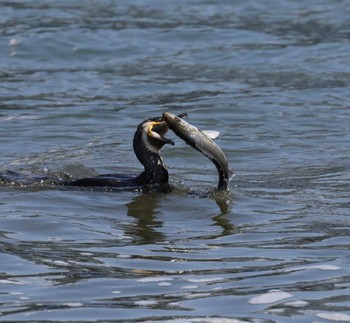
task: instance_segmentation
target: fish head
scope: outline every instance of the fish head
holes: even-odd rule
[[[163,118],[171,130],[178,136],[186,141],[188,134],[191,133],[191,129],[193,126],[191,125],[182,118],[180,116],[176,116],[176,115],[169,112],[164,112],[163,114]]]

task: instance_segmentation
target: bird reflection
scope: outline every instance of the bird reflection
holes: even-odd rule
[[[136,219],[136,223],[129,224],[124,232],[134,238],[134,243],[143,244],[150,244],[166,240],[165,239],[165,235],[155,229],[163,226],[163,222],[157,219],[157,214],[160,212],[156,210],[160,199],[162,195],[158,193],[154,192],[155,193],[150,192],[150,193],[139,195],[134,198],[133,201],[127,204],[126,205],[128,209],[127,214],[132,217]]]
[[[149,244],[158,243],[166,240],[165,235],[156,229],[163,227],[163,222],[158,219],[159,210],[157,210],[159,202],[162,198],[163,195],[156,192],[149,192],[135,196],[133,200],[126,205],[128,209],[127,214],[136,219],[136,222],[127,225],[125,229],[125,233],[133,238],[133,243],[140,244]],[[222,230],[218,236],[228,235],[236,232],[237,228],[231,222],[229,216],[231,212],[232,200],[232,195],[227,196],[222,194],[214,195],[213,197],[220,210],[219,214],[212,217],[215,225],[222,228]]]

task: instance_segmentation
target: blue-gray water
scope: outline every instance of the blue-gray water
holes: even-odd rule
[[[45,1],[0,1],[0,73],[1,171],[9,170],[41,174],[67,174],[78,177],[111,172],[137,174],[142,170],[132,151],[132,136],[139,122],[167,111],[178,113],[187,112],[191,123],[202,129],[216,129],[222,133],[217,142],[225,152],[236,175],[231,184],[232,200],[227,212],[222,212],[213,197],[202,197],[217,184],[217,175],[213,164],[170,132],[166,136],[176,141],[175,147],[166,147],[162,155],[168,166],[174,191],[168,194],[145,194],[127,191],[115,192],[64,189],[44,186],[24,187],[0,185],[0,319],[4,321],[84,321],[159,322],[324,322],[350,320],[349,248],[350,120],[350,42],[350,1],[265,0],[223,1]]]

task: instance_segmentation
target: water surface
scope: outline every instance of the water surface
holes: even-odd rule
[[[162,111],[188,112],[190,122],[202,129],[218,129],[222,134],[216,141],[224,150],[236,176],[231,184],[232,198],[227,209],[220,207],[214,197],[204,197],[217,185],[217,173],[211,162],[170,133],[177,145],[162,150],[174,190],[170,194],[144,193],[134,191],[74,190],[42,185],[27,187],[0,185],[0,318],[5,321],[97,321],[146,322],[318,322],[350,321],[349,250],[349,191],[350,171],[349,102],[350,68],[348,62],[350,4],[346,1],[256,1],[166,1],[97,1],[0,1],[0,75],[1,169],[40,174],[67,174],[78,177],[111,172],[137,174],[142,170],[132,151],[131,144],[136,126],[146,118],[161,115]]]

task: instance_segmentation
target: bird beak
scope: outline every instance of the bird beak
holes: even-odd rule
[[[165,133],[169,130],[169,128],[166,122],[164,121],[157,122],[155,121],[151,123],[148,129],[148,133],[147,134],[149,138],[153,138],[158,140],[162,142],[164,144],[169,144],[174,145],[174,142],[171,140],[164,137]]]

